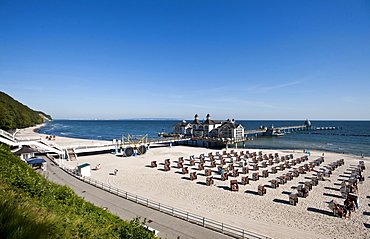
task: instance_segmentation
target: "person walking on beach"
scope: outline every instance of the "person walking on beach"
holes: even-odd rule
[[[117,175],[118,171],[118,169],[115,169],[114,171],[114,175]]]

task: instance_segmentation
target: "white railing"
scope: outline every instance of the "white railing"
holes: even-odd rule
[[[67,148],[82,149],[94,149],[108,147],[113,147],[117,145],[115,144],[97,144],[93,145],[78,145],[65,147]]]
[[[51,142],[42,138],[40,138],[36,141],[39,141],[47,146],[58,149],[58,150],[63,152],[64,150],[63,148],[54,142]]]
[[[0,135],[1,135],[9,140],[14,141],[15,140],[14,135],[11,134],[1,129],[0,130]]]
[[[150,208],[154,209],[172,216],[178,218],[182,219],[187,221],[232,237],[237,238],[272,238],[265,235],[250,231],[220,222],[201,216],[164,204],[150,200],[150,199],[139,196],[120,189],[91,178],[79,175],[77,171],[69,167],[59,165],[56,159],[50,155],[47,155],[49,159],[50,159],[62,169],[66,172],[75,177],[89,184],[101,189],[109,192],[118,196]]]

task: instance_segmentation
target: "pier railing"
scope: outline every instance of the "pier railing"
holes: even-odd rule
[[[11,134],[1,129],[0,130],[0,135],[1,135],[11,140],[14,140],[14,136]]]
[[[63,165],[59,165],[56,159],[52,155],[47,155],[49,159],[57,165],[63,170],[76,178],[89,184],[118,196],[136,203],[158,211],[166,214],[198,225],[221,233],[234,238],[261,238],[272,239],[271,237],[237,227],[227,224],[202,216],[186,211],[161,203],[140,196],[136,194],[131,193],[110,185],[88,177],[82,176],[73,168],[68,167]]]

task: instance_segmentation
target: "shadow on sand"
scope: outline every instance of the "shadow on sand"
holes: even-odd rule
[[[329,211],[319,209],[310,207],[308,207],[307,210],[308,211],[314,212],[329,216],[334,217],[333,213]]]
[[[230,187],[226,186],[217,186],[217,187],[225,190],[230,191]]]
[[[323,193],[324,196],[334,197],[338,198],[342,198],[342,196],[341,195],[337,195],[328,193]]]
[[[336,191],[340,191],[340,189],[331,187],[324,187],[324,189],[327,189]]]
[[[254,195],[259,195],[257,191],[247,190],[244,192],[246,193]]]
[[[275,202],[285,204],[291,205],[288,200],[276,199],[274,199],[273,202]]]
[[[363,215],[370,216],[370,212],[363,212]]]

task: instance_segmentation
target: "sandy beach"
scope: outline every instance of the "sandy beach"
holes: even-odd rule
[[[73,167],[85,163],[90,163],[92,167],[100,163],[101,169],[91,171],[91,178],[95,179],[149,199],[215,220],[266,235],[275,238],[370,238],[370,215],[369,158],[353,155],[314,151],[309,154],[298,150],[227,149],[228,153],[233,150],[240,155],[241,151],[258,152],[268,155],[278,153],[280,157],[293,154],[293,159],[307,156],[309,160],[283,170],[279,170],[274,174],[270,174],[266,177],[260,177],[258,181],[250,180],[248,185],[240,184],[242,176],[248,176],[252,179],[252,173],[257,172],[261,175],[262,169],[271,172],[271,168],[280,164],[269,165],[265,168],[260,167],[258,171],[249,170],[249,174],[242,174],[242,167],[236,165],[235,158],[226,158],[226,166],[234,161],[235,168],[239,169],[240,175],[236,177],[229,176],[228,180],[222,181],[220,175],[216,172],[218,167],[212,168],[209,153],[215,155],[218,151],[221,155],[225,149],[217,150],[198,147],[179,146],[169,147],[152,147],[143,155],[132,157],[122,157],[122,155],[106,154],[79,156],[77,160],[63,162],[68,166]],[[314,170],[301,175],[275,189],[271,188],[271,180],[319,158],[323,156],[325,161],[313,169],[318,171],[324,169],[327,165],[340,159],[344,159],[344,165],[335,169],[330,177],[330,181],[319,181],[318,185],[313,187],[306,198],[299,197],[299,203],[295,206],[289,204],[289,192],[296,192],[296,187],[317,174]],[[342,205],[344,200],[339,192],[340,184],[350,177],[351,171],[355,169],[361,160],[365,161],[366,170],[362,171],[365,181],[358,185],[358,193],[360,208],[347,219],[334,217],[328,206],[328,201],[335,200]],[[83,144],[100,143],[100,141],[77,139],[56,136],[55,142],[61,146]],[[214,182],[213,186],[206,186],[206,180],[205,171],[198,168],[200,154],[206,155],[204,169],[211,169]],[[192,181],[189,174],[183,174],[181,168],[176,168],[180,156],[184,158],[184,167],[188,167],[189,172],[197,172],[197,179]],[[20,130],[17,137],[46,137],[33,131],[36,127]],[[239,191],[230,191],[230,179],[239,181]],[[263,197],[257,194],[257,189],[259,184],[265,184],[267,192]],[[164,159],[170,159],[170,171],[164,171]],[[195,155],[195,166],[190,166],[190,155]],[[157,161],[158,167],[150,167],[151,161]],[[117,175],[112,174],[115,169],[119,169]],[[220,161],[217,157],[216,162],[219,167]]]

